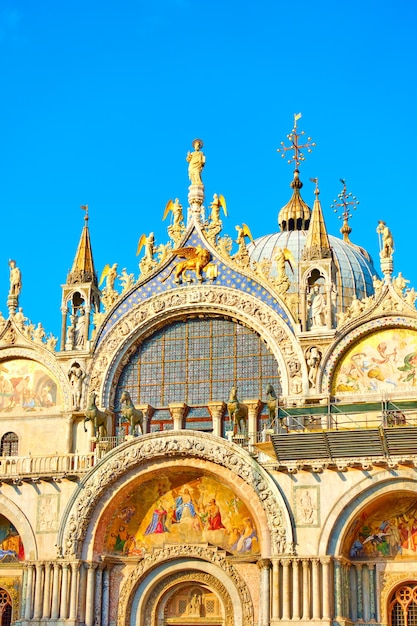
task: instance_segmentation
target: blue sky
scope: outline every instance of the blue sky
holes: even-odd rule
[[[338,235],[341,223],[330,207],[341,188],[340,177],[361,202],[351,221],[351,241],[367,248],[379,267],[376,225],[383,218],[392,229],[395,245],[394,265],[417,289],[417,267],[413,256],[416,212],[413,180],[416,170],[416,3],[409,1],[300,2],[227,0],[198,3],[192,0],[133,1],[87,0],[3,0],[0,6],[0,37],[1,89],[0,196],[2,235],[0,259],[0,309],[5,316],[9,279],[8,258],[16,258],[24,282],[20,302],[27,317],[57,335],[60,331],[61,286],[72,263],[83,224],[82,204],[89,204],[91,236],[97,273],[109,262],[138,275],[137,241],[142,233],[155,232],[156,243],[167,243],[167,222],[161,221],[167,199],[178,197],[186,208],[188,187],[186,155],[195,136],[204,139],[206,205],[215,191],[226,196],[230,218],[223,220],[224,231],[234,236],[236,224],[247,223],[255,237],[276,231],[278,210],[289,200],[292,167],[275,152],[292,128],[294,113],[303,112],[299,125],[318,145],[301,167],[304,200],[311,206],[315,196],[309,178],[318,176],[328,232]]]

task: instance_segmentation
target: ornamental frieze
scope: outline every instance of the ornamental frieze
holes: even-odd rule
[[[233,444],[225,441],[220,444],[209,435],[193,436],[189,434],[171,434],[165,432],[137,438],[120,448],[116,448],[106,456],[106,462],[97,466],[84,480],[73,497],[67,517],[63,519],[58,541],[64,556],[79,556],[81,551],[91,517],[100,499],[110,487],[125,475],[133,468],[161,458],[165,460],[169,457],[189,458],[194,457],[220,465],[237,475],[247,483],[256,494],[265,513],[271,536],[271,548],[273,554],[281,554],[286,552],[288,546],[292,544],[291,538],[286,537],[289,529],[285,529],[282,506],[278,494],[272,490],[270,480],[263,470],[254,464],[244,451]]]

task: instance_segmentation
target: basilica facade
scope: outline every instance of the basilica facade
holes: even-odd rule
[[[279,231],[254,240],[247,224],[239,224],[231,234],[222,229],[227,200],[220,193],[206,199],[203,142],[197,138],[187,156],[190,183],[186,210],[177,198],[166,205],[167,242],[157,243],[152,232],[139,241],[139,277],[110,264],[97,276],[88,226],[88,207],[73,265],[62,288],[60,341],[29,322],[18,302],[24,283],[18,263],[11,260],[7,318],[0,318],[0,624],[77,624],[89,626],[263,626],[299,624],[414,624],[417,607],[417,506],[416,495],[417,434],[417,335],[416,292],[394,267],[394,241],[388,225],[379,221],[370,237],[380,237],[380,255],[375,264],[366,250],[350,241],[350,196],[344,183],[339,198],[343,221],[340,238],[328,234],[317,184],[312,209],[301,196],[299,136],[296,123],[291,135],[294,167],[291,198],[278,214]]]

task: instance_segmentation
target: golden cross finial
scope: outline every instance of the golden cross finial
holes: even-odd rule
[[[306,149],[310,153],[312,148],[316,145],[309,136],[307,142],[303,144],[298,143],[300,139],[306,132],[297,133],[297,122],[301,117],[301,113],[299,113],[294,115],[294,126],[291,133],[286,136],[290,142],[291,146],[285,146],[284,142],[281,142],[281,147],[276,151],[282,154],[280,155],[284,158],[286,152],[290,150],[294,151],[293,156],[288,161],[288,163],[295,162],[295,168],[298,169],[300,162],[306,160],[302,150]]]
[[[336,214],[340,208],[343,212],[338,217],[338,219],[343,219],[343,224],[341,231],[346,241],[349,241],[349,236],[351,229],[348,223],[349,219],[352,218],[351,210],[356,210],[359,203],[355,195],[354,197],[351,192],[347,192],[346,183],[345,179],[339,179],[343,186],[342,191],[338,194],[337,199],[334,199],[334,203],[331,206]]]

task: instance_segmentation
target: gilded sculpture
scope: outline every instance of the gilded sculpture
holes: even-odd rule
[[[140,262],[139,266],[141,273],[145,275],[151,271],[155,268],[157,263],[154,257],[154,246],[155,240],[154,233],[152,232],[147,236],[144,234],[142,234],[139,240],[136,255],[137,256],[139,255],[143,247],[145,248],[145,252],[144,256]]]
[[[188,152],[186,159],[189,164],[188,169],[188,173],[191,185],[197,185],[202,186],[203,184],[201,174],[205,164],[205,156],[201,149],[203,146],[203,141],[199,139],[195,139],[192,143],[194,150],[193,152]]]
[[[210,262],[211,256],[208,250],[204,249],[199,245],[195,247],[186,247],[173,250],[173,253],[180,258],[186,259],[174,265],[165,280],[169,277],[175,269],[175,282],[179,284],[182,282],[191,282],[191,279],[187,273],[188,269],[194,271],[198,282],[202,282],[203,278],[202,273]]]
[[[168,233],[170,237],[173,241],[175,246],[179,244],[185,229],[182,207],[180,203],[178,198],[176,198],[175,201],[169,200],[165,208],[164,214],[162,219],[165,220],[170,212],[172,213],[172,224],[168,228]]]
[[[237,387],[233,386],[230,391],[229,398],[227,404],[227,408],[230,421],[233,423],[233,434],[236,435],[239,433],[241,434],[245,433],[248,417],[248,406],[240,402],[237,397]]]

